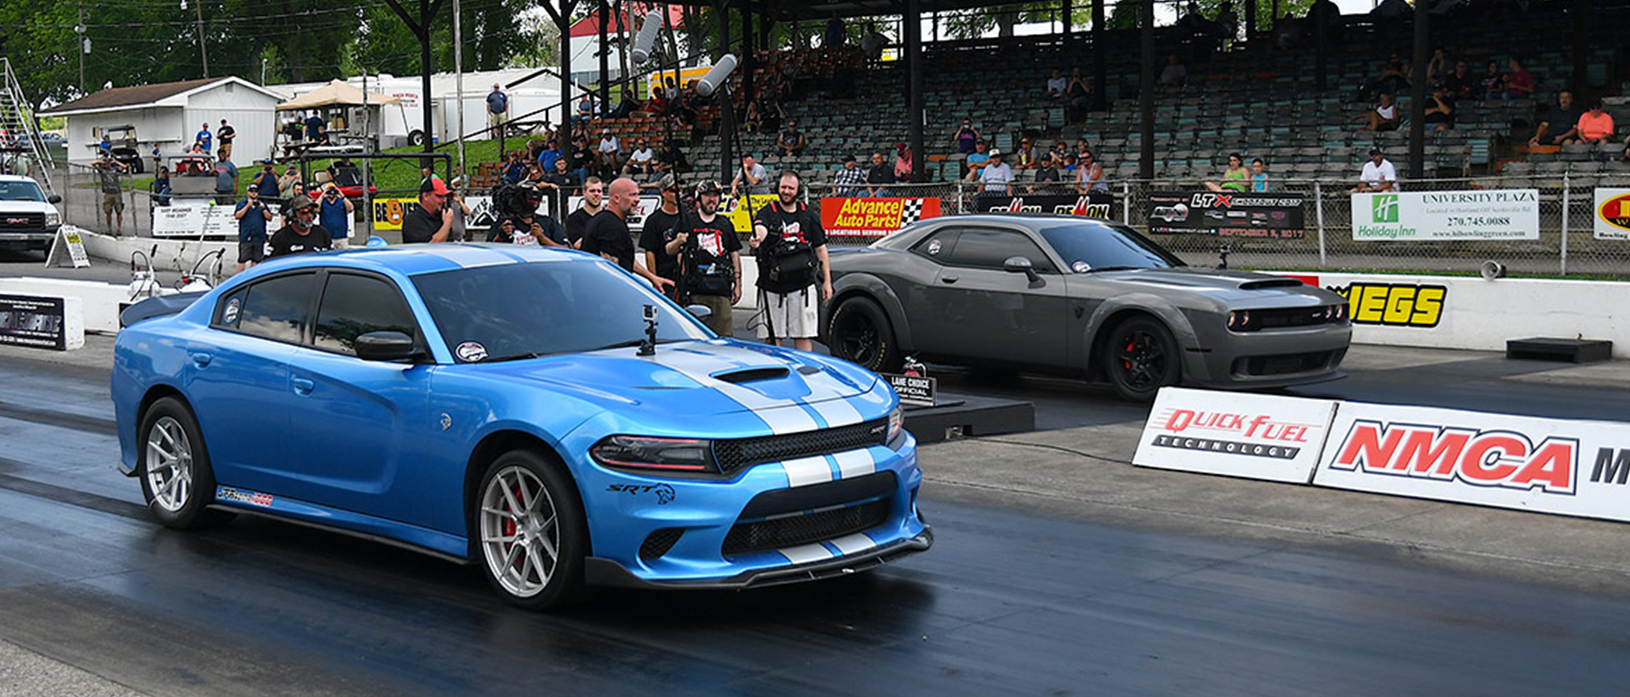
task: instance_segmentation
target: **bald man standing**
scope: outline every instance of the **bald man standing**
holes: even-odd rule
[[[636,250],[627,220],[639,199],[640,191],[638,184],[631,178],[623,177],[612,182],[608,188],[605,211],[592,217],[583,231],[582,251],[597,254],[646,279],[659,290],[673,286],[673,281],[659,276],[641,265],[636,264]]]

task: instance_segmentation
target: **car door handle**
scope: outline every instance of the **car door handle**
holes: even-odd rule
[[[314,380],[303,378],[294,378],[292,382],[294,391],[298,394],[304,396],[309,395],[313,392],[315,385]]]
[[[191,353],[190,356],[194,363],[199,367],[206,367],[212,360],[212,355],[208,353]]]
[[[941,279],[942,283],[949,284],[955,284],[959,280],[959,276],[942,276]]]

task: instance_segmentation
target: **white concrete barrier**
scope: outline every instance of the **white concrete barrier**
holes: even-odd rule
[[[117,332],[119,328],[118,316],[124,304],[131,303],[128,285],[54,278],[18,277],[14,278],[0,278],[0,294],[7,294],[67,298],[75,300],[77,320],[81,329],[81,338],[84,331],[111,333]]]

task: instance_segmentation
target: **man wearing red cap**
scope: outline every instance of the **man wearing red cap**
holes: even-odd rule
[[[404,243],[442,243],[448,241],[453,223],[453,209],[445,205],[450,191],[439,177],[429,176],[421,184],[417,209],[407,213],[402,225],[402,238]]]

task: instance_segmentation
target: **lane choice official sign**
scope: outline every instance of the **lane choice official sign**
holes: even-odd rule
[[[1348,403],[1341,404],[1313,481],[1318,486],[1630,522],[1630,424],[1538,418],[1420,407]]]
[[[1539,197],[1537,189],[1361,193],[1351,194],[1351,224],[1354,241],[1419,241],[1539,239]]]
[[[1310,482],[1337,405],[1335,401],[1267,395],[1163,387],[1156,398],[1132,463],[1139,466],[1302,484]]]

